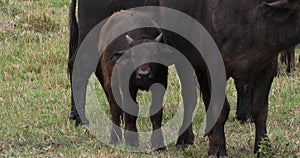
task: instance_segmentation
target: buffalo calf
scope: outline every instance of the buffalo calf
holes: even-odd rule
[[[164,149],[164,141],[161,129],[162,115],[163,113],[162,108],[163,98],[167,84],[167,77],[168,69],[166,66],[156,63],[146,63],[139,65],[141,60],[145,61],[148,59],[156,58],[158,54],[157,48],[148,48],[142,50],[145,52],[135,52],[129,48],[149,42],[160,42],[163,35],[159,29],[155,28],[143,28],[130,31],[114,40],[105,48],[99,48],[104,50],[100,60],[101,60],[101,67],[104,78],[104,89],[109,102],[113,125],[111,133],[111,144],[116,144],[120,142],[122,137],[122,133],[119,127],[121,119],[124,113],[125,127],[124,137],[126,145],[133,147],[139,147],[139,142],[136,124],[139,108],[137,105],[136,99],[138,90],[152,91],[152,101],[150,109],[150,114],[153,131],[156,130],[151,137],[152,148],[157,149]],[[100,39],[109,38],[113,31],[118,28],[131,21],[137,23],[142,20],[152,22],[154,23],[151,17],[141,12],[129,11],[120,11],[111,16],[103,27],[100,34]],[[120,64],[119,68],[125,67],[131,65],[136,65],[133,72],[131,72],[129,80],[129,87],[126,87],[126,80],[121,73],[126,73],[128,72],[117,71],[117,77],[113,76],[113,71],[117,68],[116,64]],[[151,86],[156,83],[163,85],[164,89],[158,92],[158,91],[153,92]],[[118,90],[117,94],[113,93],[114,88]],[[100,40],[99,47],[103,41]],[[132,98],[134,102],[130,102]]]

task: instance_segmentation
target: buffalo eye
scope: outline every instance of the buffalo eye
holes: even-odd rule
[[[115,62],[126,52],[124,51],[117,51],[119,52],[115,52],[110,58],[110,59]]]

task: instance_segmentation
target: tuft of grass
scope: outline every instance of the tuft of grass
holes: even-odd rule
[[[52,20],[48,13],[44,12],[41,16],[40,14],[34,15],[32,14],[27,16],[25,19],[22,19],[22,26],[27,30],[37,32],[54,32],[59,30],[59,25],[56,21]]]

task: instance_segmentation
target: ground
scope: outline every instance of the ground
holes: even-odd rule
[[[90,157],[205,157],[207,153],[208,138],[203,138],[196,129],[200,128],[204,115],[202,102],[199,102],[199,108],[194,118],[195,131],[197,135],[194,146],[188,150],[176,151],[174,142],[168,146],[168,152],[162,153],[157,152],[143,153],[136,153],[121,151],[109,147],[94,137],[84,127],[75,127],[74,122],[70,122],[68,118],[70,111],[70,85],[67,70],[68,42],[68,12],[69,0],[0,0],[0,114],[0,157],[73,157],[77,156]],[[287,75],[284,71],[284,66],[280,64],[280,73],[273,83],[269,98],[268,134],[272,144],[270,150],[263,145],[260,152],[267,157],[300,157],[300,68]],[[231,113],[225,127],[228,153],[230,157],[254,157],[253,152],[254,135],[255,131],[254,125],[250,123],[240,124],[235,119],[236,92],[232,80],[228,80],[227,93],[231,107]],[[178,96],[180,89],[176,75],[173,68],[170,72],[169,87],[164,106],[164,123],[168,122],[174,115],[178,107],[180,100]],[[102,89],[97,87],[97,95],[101,107],[108,108]],[[149,118],[141,118],[139,122],[139,129],[147,130],[151,129]],[[150,102],[149,94],[141,92],[138,99],[142,106]],[[298,47],[297,57],[300,53],[300,48]]]

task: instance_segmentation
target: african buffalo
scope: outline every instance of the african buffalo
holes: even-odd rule
[[[147,49],[143,49],[143,51],[152,51],[150,52],[135,52],[135,50],[130,50],[130,48],[140,44],[152,42],[161,42],[163,35],[159,29],[149,28],[145,28],[127,32],[127,34],[114,40],[104,51],[100,59],[104,80],[104,89],[107,95],[110,106],[110,110],[112,115],[112,120],[114,124],[111,133],[111,144],[117,144],[122,137],[122,134],[120,128],[120,119],[123,113],[122,109],[126,109],[133,113],[128,113],[124,110],[125,127],[125,131],[124,135],[126,144],[135,147],[139,147],[139,142],[136,124],[139,108],[135,105],[137,93],[139,89],[141,90],[152,91],[152,102],[150,109],[150,114],[153,130],[158,130],[158,132],[152,133],[151,141],[153,149],[164,149],[164,141],[161,129],[162,117],[162,105],[164,93],[166,91],[153,91],[150,87],[155,83],[160,83],[166,90],[167,84],[167,79],[168,69],[166,66],[156,63],[148,63],[138,66],[141,61],[145,61],[150,59],[157,58],[162,51],[155,47],[155,45]],[[125,24],[133,21],[136,23],[147,20],[147,21],[152,22],[152,18],[144,13],[136,11],[121,11],[115,13],[110,17],[101,30],[100,38],[111,38],[111,32],[122,27]],[[129,72],[120,70],[119,74],[122,78],[112,76],[114,69],[117,69],[115,64],[120,64],[123,68],[125,65],[130,66],[138,65],[129,80],[129,89],[123,87],[127,85],[123,79],[125,75],[121,74]],[[114,87],[121,90],[121,93],[114,95],[112,89]],[[116,96],[121,98],[119,103],[123,104],[118,106],[118,102],[116,102]],[[128,101],[129,98],[133,98],[135,103]],[[100,40],[100,45],[101,46],[106,45],[101,43],[104,40]],[[115,78],[115,82],[111,81]]]
[[[84,96],[87,88],[82,85],[87,85],[88,80],[82,81],[80,85],[73,84],[72,81],[77,79],[72,79],[74,63],[77,55],[77,50],[87,35],[91,30],[94,27],[101,21],[113,14],[114,12],[130,8],[141,6],[157,6],[162,5],[162,0],[148,0],[144,1],[138,0],[117,0],[113,1],[93,0],[78,0],[78,23],[76,17],[76,0],[72,0],[70,11],[70,26],[69,61],[68,66],[70,75],[71,87],[71,112],[70,119],[75,121],[77,125],[84,124],[88,124],[88,121],[85,117],[85,103]],[[180,147],[181,145],[186,146],[192,145],[194,140],[194,135],[192,129],[192,125],[190,124],[187,125],[183,123],[181,129],[178,133],[182,133],[178,138],[176,145]],[[194,108],[196,101],[196,97],[194,96],[186,95],[184,100],[184,105],[188,107],[189,110],[185,110],[187,118],[185,122],[191,122],[191,114]],[[103,88],[104,86],[104,80],[103,73],[101,69],[101,62],[99,62],[97,67],[95,73]],[[75,106],[73,87],[75,87],[83,93],[80,94],[83,99],[83,101],[79,103]],[[185,87],[183,87],[182,91],[196,91],[195,87],[190,86],[192,82],[188,82]],[[187,72],[183,69],[177,68],[177,72],[181,74],[178,76],[185,76],[190,74]],[[92,71],[86,72],[86,76],[92,75]],[[76,107],[81,109],[77,111]],[[79,112],[83,112],[81,113],[79,117]],[[188,94],[187,92],[182,94]]]
[[[77,55],[77,50],[87,35],[98,23],[112,15],[114,12],[135,7],[148,5],[155,6],[159,5],[159,0],[140,1],[142,0],[131,0],[127,1],[121,0],[107,1],[101,0],[72,0],[70,8],[70,30],[69,53],[69,57],[68,68],[70,75],[70,80],[72,85],[72,79],[74,63]],[[87,120],[79,117],[78,111],[75,106],[73,90],[73,85],[71,88],[71,106],[72,104],[70,119],[76,121],[76,125],[83,124],[88,124]],[[100,65],[100,61],[95,73],[102,86],[104,81]],[[76,19],[76,2],[78,1],[78,22]],[[85,92],[85,87],[77,87],[81,89]],[[85,105],[81,104],[82,108],[84,109]],[[86,79],[85,83],[86,85],[88,81]],[[88,72],[86,73],[92,74],[92,72]]]
[[[288,48],[296,44],[300,41],[300,1],[294,0],[256,0],[252,1],[244,0],[239,1],[229,0],[224,1],[220,0],[204,0],[196,1],[164,0],[163,5],[186,13],[198,21],[209,31],[216,42],[222,54],[226,69],[227,77],[232,77],[235,82],[238,94],[237,117],[240,120],[246,120],[251,117],[255,124],[256,128],[256,134],[254,150],[257,153],[261,140],[267,137],[266,125],[268,110],[268,99],[269,91],[277,70],[277,52]],[[222,113],[214,128],[210,131],[209,135],[210,141],[208,155],[227,156],[224,129],[224,125],[228,117],[229,109],[229,103],[225,101]],[[202,88],[203,95],[206,106],[210,96],[210,88]],[[201,87],[205,87],[210,82],[199,81]],[[190,50],[186,48],[183,53],[189,54]],[[180,45],[172,39],[173,46]],[[166,40],[170,39],[166,33]],[[192,62],[197,63],[191,58]]]
[[[288,48],[300,42],[300,1],[296,0],[239,0],[241,1],[229,0],[224,1],[220,0],[189,0],[185,1],[179,0],[146,1],[134,0],[104,1],[102,0],[79,0],[78,15],[79,19],[79,45],[91,28],[104,18],[109,16],[116,10],[145,5],[159,5],[175,9],[183,12],[191,16],[203,25],[213,37],[217,44],[222,54],[228,78],[232,77],[234,79],[238,94],[237,109],[237,119],[244,121],[251,117],[256,127],[256,135],[254,148],[254,152],[258,151],[260,142],[267,137],[266,123],[268,112],[268,97],[270,88],[277,71],[277,59],[278,53],[274,53]],[[190,61],[194,67],[197,75],[203,97],[204,102],[207,108],[210,98],[210,83],[206,68],[201,57],[194,57],[195,53],[195,48],[184,45],[181,38],[166,31],[164,34],[168,44],[180,50]],[[213,129],[209,133],[209,145],[208,154],[211,156],[227,156],[224,125],[228,117],[229,111],[229,105],[226,99],[221,114]],[[178,139],[178,142],[193,144],[193,137],[192,126]],[[71,37],[70,56],[69,69],[71,74],[74,60],[76,54],[73,46],[78,43]],[[73,105],[72,118],[77,120],[77,123],[86,123],[80,120]],[[102,71],[95,72],[103,86]],[[189,108],[185,114],[192,117],[193,108]],[[75,31],[74,35],[76,38],[76,27],[73,27]],[[75,15],[74,7],[71,15]]]

